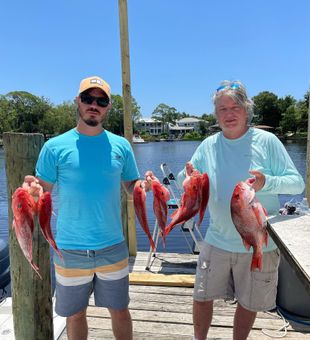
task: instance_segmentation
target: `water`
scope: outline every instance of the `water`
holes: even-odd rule
[[[173,173],[177,174],[184,166],[200,143],[201,142],[188,142],[180,141],[178,142],[157,142],[134,145],[134,150],[141,176],[143,176],[146,170],[152,170],[157,177],[162,179],[163,175],[160,169],[160,164],[164,162],[168,164]],[[2,148],[0,148],[0,238],[8,240],[8,217],[7,196],[6,181],[4,165],[4,153]],[[304,179],[306,178],[306,141],[296,142],[291,141],[284,144],[287,150]],[[177,226],[168,236],[167,241],[166,251],[173,252],[190,252],[183,234]],[[137,222],[137,243],[139,251],[149,251],[149,246],[148,239]],[[156,222],[155,221],[152,210],[152,195],[148,192],[147,203],[147,207],[149,219],[149,223],[151,230]],[[281,195],[280,200],[282,205],[286,202],[293,198],[301,201],[303,195],[291,196]],[[203,236],[206,230],[209,217],[207,213],[201,228]],[[55,224],[55,220],[53,217],[52,221],[53,229]],[[159,251],[161,251],[161,244],[159,244]]]

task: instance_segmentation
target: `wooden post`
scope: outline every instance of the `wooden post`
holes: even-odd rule
[[[11,227],[12,223],[11,197],[16,188],[21,186],[25,175],[30,175],[34,174],[35,164],[37,160],[39,152],[44,142],[43,135],[39,134],[13,133],[3,133],[3,142],[5,153],[6,170],[8,197],[9,232],[10,250],[10,262],[12,289],[12,303],[15,340],[27,340],[31,339],[36,340],[53,340],[53,320],[50,267],[50,248],[38,227],[38,221],[35,222],[35,228],[33,238],[33,260],[38,266],[43,279],[42,281],[31,267],[22,252],[16,238],[15,233]]]
[[[309,206],[310,204],[310,91],[309,89],[308,108],[308,121],[307,140],[307,157],[306,176],[306,196]]]
[[[120,35],[121,51],[122,75],[122,89],[124,112],[124,134],[126,139],[132,144],[133,131],[132,133],[132,100],[131,96],[130,73],[129,43],[128,38],[128,25],[127,4],[127,0],[119,0]],[[123,216],[127,211],[127,233],[125,230],[125,235],[127,234],[128,246],[129,250],[129,254],[135,256],[137,251],[136,238],[136,230],[135,217],[132,197],[127,194],[127,205],[123,205]],[[123,220],[126,220],[124,217]]]

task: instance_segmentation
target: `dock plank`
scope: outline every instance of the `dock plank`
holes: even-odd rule
[[[136,275],[141,275],[142,279],[146,274],[148,278],[148,284],[130,284],[130,301],[129,308],[132,315],[134,340],[164,339],[175,340],[192,340],[193,336],[192,311],[192,301],[193,287],[183,287],[167,286],[164,279],[162,285],[152,284],[152,280],[157,281],[158,274],[170,277],[169,264],[177,270],[174,274],[183,275],[184,268],[190,264],[189,270],[191,278],[195,273],[197,256],[186,254],[156,254],[156,270],[152,265],[150,271],[145,271],[145,264],[147,260],[148,253],[139,252],[136,258],[130,258],[132,268],[139,268],[139,271],[130,272]],[[233,320],[236,304],[216,299],[214,303],[214,314],[209,334],[207,339],[232,339],[232,331]],[[113,339],[109,313],[107,309],[95,307],[93,296],[91,296],[87,313],[89,328],[89,339]],[[265,335],[262,330],[263,329],[275,337],[284,336],[284,331],[277,331],[284,326],[284,321],[273,311],[272,313],[259,313],[248,339],[253,340],[269,340],[270,336]],[[297,330],[288,324],[286,338],[290,340],[310,339],[310,329],[301,329]],[[67,340],[65,331],[59,340]],[[184,262],[185,267],[181,268]]]

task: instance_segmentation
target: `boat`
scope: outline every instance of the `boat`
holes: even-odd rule
[[[4,296],[9,292],[11,279],[10,278],[10,269],[9,250],[9,246],[7,242],[6,242],[2,239],[0,239],[0,302]]]
[[[135,144],[145,143],[145,141],[142,137],[138,135],[134,135],[132,139],[132,142]]]

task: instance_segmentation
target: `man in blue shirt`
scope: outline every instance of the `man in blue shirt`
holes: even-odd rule
[[[128,250],[124,238],[121,220],[121,182],[131,195],[139,175],[131,144],[127,140],[104,129],[102,123],[106,117],[111,106],[110,86],[102,79],[95,76],[82,79],[76,100],[79,113],[77,127],[46,142],[40,153],[36,168],[36,178],[27,175],[25,182],[37,181],[45,191],[52,191],[53,186],[57,185],[58,195],[58,212],[56,230],[56,243],[62,254],[63,260],[54,254],[56,285],[56,313],[67,318],[67,331],[68,339],[87,339],[87,331],[86,310],[90,294],[93,290],[96,305],[108,308],[111,315],[113,332],[116,339],[132,339],[132,325],[129,309]]]
[[[211,221],[198,259],[193,306],[193,318],[195,339],[205,340],[212,320],[214,299],[238,299],[234,320],[233,339],[242,340],[247,338],[255,320],[257,311],[265,311],[275,308],[277,280],[278,276],[279,252],[273,240],[269,237],[268,244],[263,250],[263,270],[251,272],[252,248],[250,253],[244,246],[242,240],[234,225],[231,217],[230,204],[233,191],[236,184],[254,175],[255,180],[253,187],[259,200],[270,215],[278,213],[279,207],[278,194],[300,194],[304,189],[304,182],[282,144],[275,135],[249,126],[253,116],[253,102],[247,95],[245,88],[241,82],[224,81],[214,94],[213,99],[215,107],[215,114],[222,131],[207,138],[201,143],[193,155],[190,162],[194,168],[202,173],[207,172],[210,180],[210,197],[208,205]],[[182,171],[179,175],[179,180],[185,179]]]

